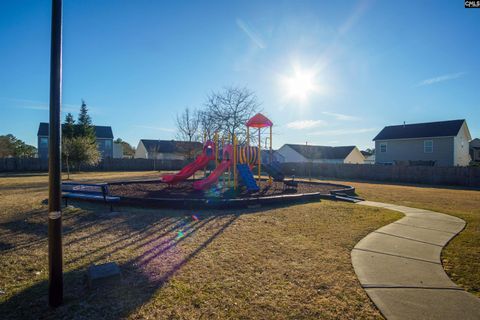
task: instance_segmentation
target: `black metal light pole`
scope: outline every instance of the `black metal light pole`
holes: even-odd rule
[[[52,0],[51,48],[50,85],[50,106],[49,129],[49,191],[48,234],[49,276],[49,306],[56,307],[62,304],[63,298],[63,264],[62,241],[61,187],[61,96],[62,74],[62,0]]]

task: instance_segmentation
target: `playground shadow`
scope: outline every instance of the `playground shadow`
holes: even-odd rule
[[[65,218],[79,224],[64,239],[64,251],[75,252],[76,248],[83,247],[90,241],[99,242],[92,248],[65,258],[64,290],[64,304],[56,309],[48,308],[47,300],[48,284],[45,279],[15,294],[0,304],[0,314],[7,319],[51,319],[75,317],[97,319],[116,319],[126,317],[146,303],[184,266],[193,258],[206,248],[243,214],[253,213],[257,210],[245,210],[233,213],[221,211],[211,211],[195,215],[187,211],[167,212],[151,210],[144,210],[137,215],[130,210],[109,216],[105,219],[116,219],[111,224],[94,219],[100,213],[79,214]],[[122,274],[122,280],[113,286],[90,289],[86,287],[86,268],[92,264],[100,264],[112,260],[119,264]],[[96,231],[85,233],[92,225],[97,220]],[[104,236],[114,234],[114,238]],[[132,253],[125,258],[126,253]]]

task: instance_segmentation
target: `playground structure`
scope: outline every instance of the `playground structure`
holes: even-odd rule
[[[260,188],[257,183],[261,180],[262,167],[268,173],[270,185],[273,181],[283,182],[291,187],[296,187],[295,183],[285,181],[278,162],[273,161],[272,138],[272,131],[273,123],[266,117],[260,113],[258,113],[246,122],[246,140],[244,145],[239,145],[235,134],[229,134],[220,140],[218,132],[214,134],[214,141],[206,140],[206,135],[204,135],[204,147],[202,153],[197,157],[195,161],[189,164],[177,173],[163,176],[162,181],[170,185],[173,185],[186,180],[195,174],[195,172],[202,170],[206,171],[209,162],[215,160],[215,169],[211,171],[209,175],[200,180],[194,182],[192,186],[196,190],[207,190],[213,186],[232,187],[235,191],[241,184],[251,192],[258,192]],[[262,161],[261,135],[264,128],[269,128],[269,150],[268,157]],[[258,129],[258,144],[256,147],[250,146],[250,128]],[[256,182],[252,170],[256,165],[257,169],[257,179]],[[223,182],[219,181],[223,178]]]
[[[150,180],[120,181],[108,184],[94,185],[77,184],[64,186],[64,196],[70,200],[101,201],[112,206],[113,201],[118,205],[148,206],[166,208],[186,208],[190,209],[209,208],[217,209],[255,207],[266,205],[294,203],[324,199],[358,202],[353,187],[335,184],[316,182],[287,180],[282,172],[280,164],[275,161],[272,148],[272,122],[262,114],[257,114],[246,123],[246,136],[243,144],[239,144],[235,134],[230,134],[220,137],[218,133],[214,133],[213,140],[208,140],[205,134],[203,150],[193,161],[176,173],[164,175],[160,180]],[[250,129],[257,130],[258,146],[250,146]],[[265,140],[265,149],[262,154],[262,130],[269,128],[269,135]],[[199,171],[203,171],[203,179],[187,180]],[[213,169],[207,174],[207,167],[214,161]],[[262,178],[262,170],[268,174],[268,178]],[[270,142],[268,150],[266,143],[267,138]],[[256,180],[254,174],[255,170],[257,174]]]

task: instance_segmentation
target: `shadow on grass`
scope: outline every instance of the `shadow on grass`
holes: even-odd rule
[[[151,299],[176,273],[180,269],[210,244],[243,214],[253,213],[253,210],[243,211],[238,213],[210,212],[198,216],[193,216],[184,211],[172,212],[166,215],[145,211],[138,213],[120,213],[121,223],[102,226],[94,232],[78,237],[65,237],[65,251],[74,250],[75,246],[86,246],[88,241],[100,241],[105,233],[115,232],[115,238],[106,237],[100,244],[84,253],[65,258],[64,289],[64,304],[55,310],[49,309],[47,303],[48,284],[46,280],[37,283],[15,294],[0,304],[0,314],[6,319],[46,319],[69,318],[115,319],[126,317]],[[86,289],[86,268],[92,263],[98,264],[113,260],[119,262],[123,277],[122,281],[114,286],[95,289]],[[83,217],[79,214],[75,217],[70,217],[71,221],[79,223],[72,233],[88,228],[95,220],[91,215],[99,215],[94,212]],[[18,231],[23,225],[19,223],[18,228],[11,228]],[[117,258],[116,254],[123,258],[126,252],[127,259]]]

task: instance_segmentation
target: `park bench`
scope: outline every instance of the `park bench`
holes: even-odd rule
[[[61,187],[62,191],[62,196],[65,200],[65,205],[68,206],[68,199],[72,199],[90,201],[100,201],[110,205],[110,210],[113,211],[113,204],[119,201],[121,197],[113,196],[109,195],[108,184],[96,184],[74,183],[70,183],[64,182]]]

